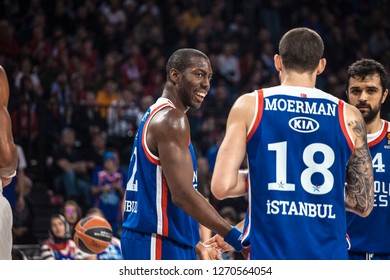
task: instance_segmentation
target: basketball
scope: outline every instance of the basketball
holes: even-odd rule
[[[103,252],[107,248],[111,241],[112,237],[112,229],[109,223],[103,218],[96,216],[89,216],[80,220],[77,224],[75,228],[74,241],[77,247],[86,253],[93,254],[97,254]]]

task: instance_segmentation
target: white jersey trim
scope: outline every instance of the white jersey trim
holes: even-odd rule
[[[386,121],[381,119],[382,123],[382,125],[379,131],[375,132],[376,133],[367,134],[367,138],[369,144],[370,143],[376,140],[377,140],[378,137],[382,134],[385,127],[385,123]],[[388,128],[387,132],[390,132],[390,122]]]
[[[258,115],[259,105],[259,99],[258,95],[259,95],[257,90],[253,91],[253,92],[255,95],[256,98],[255,107],[256,105],[255,109],[255,113],[253,117],[246,136],[248,137],[250,134],[256,121],[257,115]]]
[[[171,106],[171,107],[175,108],[174,104],[168,99],[166,98],[159,98],[155,104],[154,104],[150,107],[150,111],[151,111],[147,121],[146,122],[144,128],[143,135],[141,135],[143,144],[146,150],[146,153],[152,158],[157,161],[159,161],[159,157],[153,154],[150,150],[147,144],[146,137],[147,132],[149,124],[152,119],[156,113],[167,106]],[[164,104],[166,105],[164,106],[162,106],[159,110],[153,111],[156,110],[154,109]],[[145,137],[142,136],[146,135],[145,136]]]
[[[158,165],[156,169],[156,201],[157,221],[157,234],[162,235],[163,235],[163,222],[162,203],[162,169],[160,165]]]
[[[305,98],[320,98],[328,100],[338,104],[339,98],[336,97],[319,89],[315,88],[304,87],[292,86],[285,86],[279,85],[281,86],[277,86],[263,89],[262,88],[264,97],[266,97],[276,95],[298,96],[302,93],[303,94],[305,94]]]
[[[150,260],[156,260],[156,244],[157,242],[156,233],[152,233],[151,235],[150,250]]]
[[[346,110],[347,112],[346,108],[346,104],[344,104],[343,108],[343,112],[342,112],[343,114],[344,124],[347,135],[345,135],[351,142],[353,146],[354,148],[355,146],[355,142],[353,138],[349,129],[348,128],[348,124]]]

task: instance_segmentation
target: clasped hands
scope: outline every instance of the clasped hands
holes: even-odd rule
[[[224,252],[229,251],[234,249],[227,243],[224,240],[220,235],[214,235],[213,237],[203,243],[199,241],[195,248],[196,250],[197,255],[200,260],[222,260],[221,254]]]

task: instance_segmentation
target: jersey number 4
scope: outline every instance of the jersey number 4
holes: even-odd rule
[[[382,155],[382,153],[377,153],[373,159],[372,158],[373,168],[376,170],[374,171],[379,173],[385,172],[385,164],[383,164]]]

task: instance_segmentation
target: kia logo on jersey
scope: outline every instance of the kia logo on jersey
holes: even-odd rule
[[[294,130],[298,132],[305,133],[310,133],[315,131],[318,130],[319,126],[319,124],[316,120],[306,117],[297,117],[290,119],[289,124],[289,126]]]

